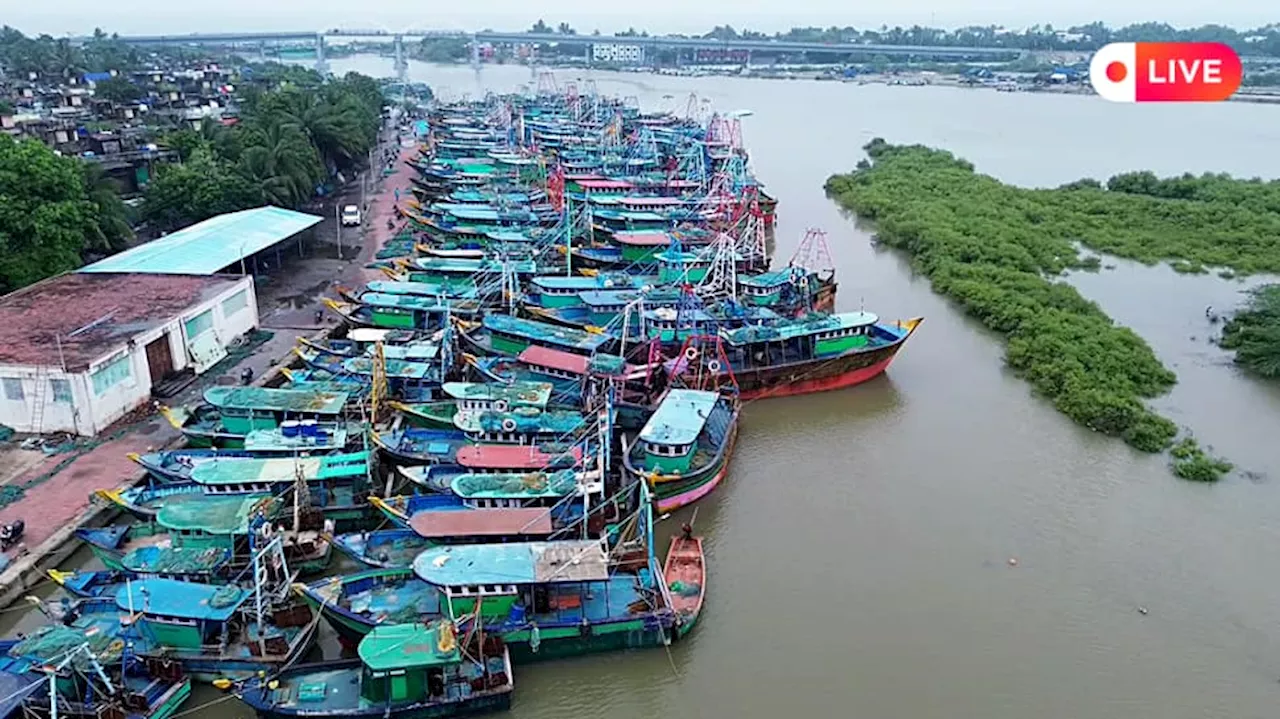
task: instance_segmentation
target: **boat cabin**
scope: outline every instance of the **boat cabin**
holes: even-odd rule
[[[675,388],[668,391],[638,436],[643,452],[642,469],[665,475],[685,474],[690,470],[703,431],[713,417],[719,422],[727,423],[731,413],[726,404],[719,401],[720,395],[713,392]]]
[[[421,330],[434,330],[442,327],[451,308],[449,302],[436,297],[428,296],[367,292],[360,295],[361,308],[364,312],[357,311],[353,319],[378,328]]]
[[[530,346],[539,346],[589,356],[603,349],[615,339],[605,334],[561,327],[555,325],[498,314],[486,314],[483,319],[483,327],[488,335],[492,351],[511,356],[517,355]]]
[[[455,619],[475,612],[477,602],[481,602],[481,614],[488,619],[512,619],[522,623],[526,612],[533,613],[544,611],[555,585],[598,585],[610,581],[610,562],[603,543],[598,540],[559,540],[542,542],[519,542],[492,544],[447,545],[426,550],[413,561],[415,575],[428,583],[441,588],[445,601],[444,610],[449,618]]]
[[[565,437],[583,428],[588,420],[580,410],[552,410],[544,411],[531,407],[524,407],[506,412],[488,411],[465,413],[458,413],[454,419],[455,426],[466,434],[471,440],[481,443],[516,444],[527,444],[557,440]]]
[[[458,449],[455,456],[457,464],[475,474],[525,472],[540,470],[570,468],[578,466],[581,462],[583,455],[582,444],[576,444],[562,452],[550,452],[536,445],[470,444]]]
[[[554,385],[544,382],[515,381],[509,384],[459,382],[446,382],[442,387],[443,393],[454,400],[457,410],[465,412],[488,411],[504,412],[512,409],[526,407],[543,410],[550,400]]]
[[[222,430],[232,435],[246,435],[255,429],[275,429],[287,420],[314,420],[331,423],[340,417],[349,398],[348,393],[277,389],[258,387],[232,387],[218,386],[207,389],[203,395],[205,404],[217,411]]]
[[[609,233],[607,240],[621,249],[621,256],[624,261],[640,263],[652,263],[655,259],[655,255],[669,247],[673,238],[669,233],[660,229],[629,229],[625,230],[615,230]],[[661,217],[652,213],[627,213],[648,217]]]
[[[899,339],[898,335],[877,325],[877,316],[863,311],[830,315],[813,315],[788,322],[769,325],[751,325],[721,332],[727,357],[734,368],[755,368],[838,356],[873,346],[889,344]]]
[[[204,497],[194,501],[180,501],[166,502],[157,512],[155,522],[157,529],[168,534],[172,546],[196,551],[212,549],[229,551],[232,562],[247,559],[251,550],[249,536],[258,521],[275,516],[280,507],[280,501],[269,494],[243,494],[234,496]]]
[[[251,594],[248,590],[232,585],[215,586],[167,579],[140,579],[119,588],[115,596],[117,608],[123,612],[141,613],[142,617],[138,625],[143,636],[156,646],[197,652],[207,645],[219,646],[226,626]],[[279,642],[285,642],[284,636],[276,635]]]
[[[412,716],[448,716],[456,713],[447,709],[447,705],[457,703],[461,708],[481,700],[484,694],[509,695],[512,685],[509,659],[504,648],[494,644],[491,649],[501,651],[500,656],[488,657],[482,665],[474,658],[461,652],[452,622],[438,622],[432,625],[418,624],[386,624],[377,626],[360,641],[357,652],[362,664],[357,706],[342,707],[351,712],[362,706],[388,707],[389,716],[401,716],[394,706],[406,704],[419,707]],[[331,692],[338,695],[345,693],[345,688],[327,686],[326,682],[312,682],[299,687],[298,703],[316,702],[321,708]],[[430,705],[443,705],[434,710]],[[340,709],[332,715],[341,716]],[[505,703],[493,707],[504,708]]]
[[[271,494],[279,491],[282,484],[292,484],[300,477],[310,485],[312,501],[323,507],[336,503],[338,499],[334,495],[339,484],[349,487],[366,485],[368,476],[370,453],[366,451],[317,457],[281,458],[242,458],[220,461],[216,459],[201,462],[191,470],[191,480],[203,486],[205,495],[216,496],[253,494]]]
[[[560,503],[566,496],[599,494],[603,487],[596,472],[594,480],[571,469],[563,469],[549,472],[509,473],[476,473],[459,475],[451,483],[451,491],[462,500],[464,506],[480,509],[499,508],[550,507]]]

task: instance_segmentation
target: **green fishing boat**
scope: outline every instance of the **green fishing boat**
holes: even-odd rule
[[[254,494],[279,494],[298,481],[306,482],[309,490],[308,513],[317,511],[340,532],[363,528],[373,518],[368,499],[370,484],[370,451],[315,457],[274,458],[238,458],[234,460],[210,461],[197,464],[190,473],[190,480],[203,487],[206,495],[219,496]],[[303,529],[321,529],[303,519]]]
[[[457,382],[445,382],[441,389],[448,399],[424,403],[392,403],[393,407],[401,412],[410,426],[444,429],[454,429],[456,415],[461,412],[504,411],[526,407],[543,410],[549,401],[554,387],[550,383],[532,382],[515,382],[508,384]]]
[[[284,426],[289,421],[312,421],[316,432],[327,436],[336,432],[349,397],[346,392],[278,389],[258,387],[219,387],[208,388],[203,395],[204,402],[192,410],[163,407],[160,411],[172,425],[183,433],[191,447],[243,448],[247,436],[256,430],[281,431],[280,442],[287,440],[284,430],[302,426],[296,425]],[[267,441],[260,434],[255,442]]]

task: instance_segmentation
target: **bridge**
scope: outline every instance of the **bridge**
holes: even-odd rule
[[[1017,59],[1023,52],[1017,49],[946,46],[924,46],[854,43],[833,43],[764,39],[720,39],[662,36],[629,36],[485,31],[475,32],[424,30],[406,30],[333,29],[325,31],[280,31],[121,36],[121,40],[134,45],[221,45],[307,42],[315,45],[318,69],[325,68],[324,52],[326,38],[346,38],[389,41],[395,45],[397,73],[403,74],[407,66],[403,45],[405,39],[451,38],[469,41],[473,44],[473,59],[477,58],[475,50],[479,43],[509,43],[594,45],[603,44],[639,46],[648,50],[662,49],[715,50],[779,53],[822,53],[847,56],[856,55],[912,56],[932,59],[997,61]]]

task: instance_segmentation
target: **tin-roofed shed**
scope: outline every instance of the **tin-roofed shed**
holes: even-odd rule
[[[321,222],[322,217],[269,206],[216,216],[165,236],[109,257],[80,269],[81,273],[117,273],[126,272],[156,274],[211,275],[224,271],[243,273],[242,261],[306,230]]]

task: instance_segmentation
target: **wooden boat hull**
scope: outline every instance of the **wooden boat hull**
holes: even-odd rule
[[[678,478],[670,476],[655,479],[645,468],[633,465],[630,456],[624,457],[624,467],[634,478],[648,482],[657,512],[666,513],[691,504],[711,493],[726,478],[738,434],[741,409],[736,407],[725,441],[714,459],[703,468]]]
[[[664,575],[671,601],[672,608],[676,615],[675,638],[681,638],[693,630],[704,604],[706,587],[705,555],[701,538],[676,535],[672,539],[664,565]]]
[[[216,656],[164,649],[139,653],[140,657],[162,661],[166,659],[179,661],[186,673],[199,681],[211,683],[223,678],[241,682],[256,676],[261,672],[273,674],[295,663],[309,651],[317,636],[319,623],[313,621],[308,623],[292,641],[286,653],[261,656]]]
[[[847,354],[839,357],[754,369],[735,370],[733,375],[739,386],[741,399],[745,400],[791,396],[847,388],[873,379],[886,371],[899,351],[918,326],[920,319],[913,319],[907,333],[898,341],[875,349]]]

